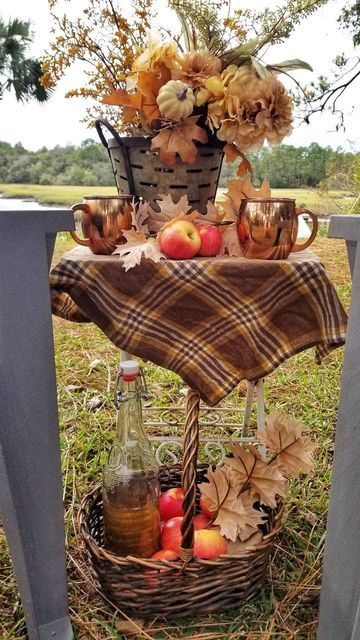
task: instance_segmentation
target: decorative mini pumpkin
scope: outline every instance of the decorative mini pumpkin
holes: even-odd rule
[[[180,80],[170,80],[160,88],[156,101],[159,107],[161,113],[165,118],[173,120],[184,119],[192,113],[195,101],[195,97],[191,88]]]

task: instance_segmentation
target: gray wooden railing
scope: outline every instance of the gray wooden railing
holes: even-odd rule
[[[329,237],[345,239],[352,278],[351,302],[345,350],[336,434],[332,481],[325,548],[325,555],[320,604],[320,615],[317,640],[360,640],[360,398],[360,215],[334,216],[330,220]]]
[[[68,613],[64,537],[64,515],[62,499],[59,437],[53,339],[48,273],[57,231],[73,229],[73,213],[66,210],[46,210],[42,211],[0,211],[0,517],[3,523],[18,582],[30,640],[72,640],[73,634]]]

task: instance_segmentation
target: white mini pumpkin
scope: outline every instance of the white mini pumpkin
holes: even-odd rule
[[[156,101],[159,107],[161,113],[164,118],[172,120],[184,119],[192,113],[195,102],[195,97],[191,88],[180,80],[170,80],[160,88]]]

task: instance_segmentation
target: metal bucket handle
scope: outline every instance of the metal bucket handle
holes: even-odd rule
[[[133,177],[131,169],[129,156],[128,153],[128,148],[123,143],[122,139],[114,128],[107,120],[99,118],[95,122],[95,127],[101,141],[107,150],[111,161],[111,156],[109,147],[108,142],[103,132],[102,127],[108,130],[116,141],[122,152],[124,159],[126,174],[127,179],[129,187],[129,194],[135,195],[135,189]]]

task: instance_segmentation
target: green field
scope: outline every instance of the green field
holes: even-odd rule
[[[75,203],[82,201],[84,195],[117,195],[116,187],[72,186],[60,186],[17,184],[0,184],[0,192],[4,197],[30,199],[34,199],[43,204],[66,206],[70,206]],[[326,192],[315,189],[273,189],[272,192],[273,197],[288,197],[295,198],[297,206],[304,206],[312,209],[317,213],[323,215],[329,215],[335,213],[348,213],[354,200],[352,195],[343,191],[332,191]],[[218,199],[221,200],[226,189],[218,189]]]

